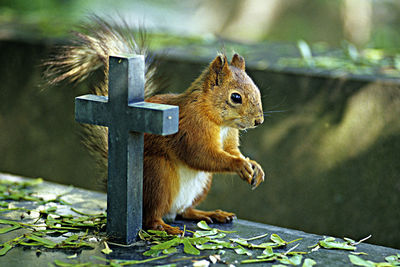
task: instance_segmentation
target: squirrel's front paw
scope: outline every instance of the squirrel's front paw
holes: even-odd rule
[[[240,177],[242,179],[248,183],[251,184],[254,173],[254,171],[252,165],[249,160],[241,158],[237,158],[236,161],[236,171],[237,173]]]
[[[253,174],[251,182],[252,190],[254,190],[260,183],[264,181],[265,177],[265,176],[264,172],[262,168],[256,161],[250,160],[248,161],[251,163],[253,171]]]

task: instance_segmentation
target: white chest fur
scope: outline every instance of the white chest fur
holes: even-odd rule
[[[222,145],[224,141],[227,136],[229,131],[229,127],[221,127],[220,130],[220,141]]]
[[[179,191],[173,202],[169,213],[163,218],[169,220],[174,219],[176,215],[182,212],[187,208],[191,206],[196,197],[200,195],[203,191],[208,181],[209,177],[209,173],[192,169],[187,166],[183,164],[179,164],[178,167]],[[222,145],[229,132],[229,127],[221,127],[220,132],[220,141]]]
[[[183,212],[187,208],[191,206],[195,198],[201,194],[207,184],[209,177],[209,173],[192,169],[182,164],[178,164],[178,169],[179,187],[180,185],[179,191],[172,204],[169,214],[168,213],[167,218],[174,218],[176,214]]]

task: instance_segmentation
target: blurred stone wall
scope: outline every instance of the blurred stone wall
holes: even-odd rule
[[[372,234],[371,242],[394,247],[400,247],[400,233],[398,229],[400,218],[400,163],[399,159],[400,143],[400,89],[397,83],[365,82],[342,78],[331,79],[265,70],[249,69],[249,73],[262,91],[264,111],[285,111],[269,114],[262,126],[241,134],[242,150],[244,154],[260,162],[267,174],[266,182],[254,191],[235,175],[217,175],[207,200],[200,206],[205,209],[225,209],[236,213],[238,217],[302,230],[314,233],[359,239]],[[38,86],[42,83],[40,65],[48,50],[47,45],[16,42],[0,42],[0,58],[4,64],[0,66],[1,89],[0,94],[0,171],[32,177],[40,177],[60,183],[101,190],[94,162],[80,143],[78,124],[74,122],[74,97],[86,92],[84,87],[62,86],[50,89]],[[195,79],[208,60],[201,62],[197,58],[181,60],[168,58],[161,67],[171,84],[172,91],[183,91]]]

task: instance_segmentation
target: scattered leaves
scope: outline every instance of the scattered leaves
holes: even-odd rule
[[[273,249],[283,248],[302,238],[287,242],[277,234],[271,234],[269,240],[261,241],[256,244],[250,241],[262,239],[268,236],[268,233],[254,237],[222,239],[235,231],[226,231],[210,227],[204,220],[197,224],[200,230],[193,232],[186,230],[193,236],[172,236],[163,231],[152,230],[139,232],[139,237],[143,240],[152,244],[149,250],[145,251],[142,255],[151,257],[144,260],[110,260],[98,257],[93,257],[111,266],[119,266],[141,264],[162,259],[180,251],[190,255],[200,255],[202,250],[219,250],[213,255],[185,258],[180,260],[195,259],[204,259],[192,262],[194,266],[207,266],[211,263],[215,264],[219,262],[225,263],[220,256],[225,254],[226,250],[253,258],[243,259],[241,263],[275,262],[280,263],[272,266],[301,265],[305,267],[311,267],[317,263],[313,260],[303,256],[320,248],[348,250],[352,251],[348,258],[352,264],[359,266],[375,267],[400,266],[400,255],[392,255],[385,258],[386,262],[376,263],[357,256],[367,254],[362,252],[353,252],[357,245],[371,237],[371,235],[357,242],[349,238],[344,238],[344,242],[338,241],[331,237],[325,238],[312,247],[311,252],[294,251],[299,244],[293,246],[284,252],[278,252]],[[71,209],[76,215],[65,215],[57,213],[57,206],[51,205],[55,203],[67,205],[62,199],[63,194],[49,201],[44,200],[36,196],[30,187],[42,183],[41,179],[19,183],[0,180],[0,212],[6,212],[19,209],[27,213],[31,212],[23,208],[10,208],[9,200],[32,201],[45,206],[39,211],[37,221],[31,224],[9,220],[0,219],[0,224],[4,225],[0,230],[1,235],[19,229],[25,229],[31,231],[0,245],[0,256],[4,255],[15,246],[38,246],[50,249],[73,249],[85,247],[92,248],[93,244],[89,243],[88,231],[96,233],[104,229],[106,222],[106,213],[92,214],[72,208]],[[54,264],[58,266],[93,266],[92,262],[81,263],[76,261],[66,262],[55,260]],[[105,241],[101,252],[107,255],[113,252]],[[61,240],[52,238],[48,235],[67,236]],[[168,264],[163,267],[177,266],[175,264]],[[77,258],[76,254],[74,254],[70,259]],[[257,249],[264,250],[257,254]]]
[[[44,200],[43,198],[36,196],[34,187],[42,183],[43,179],[39,178],[34,180],[22,181],[17,182],[6,180],[0,180],[0,206],[5,208],[0,211],[7,212],[14,210],[20,210],[28,214],[38,213],[38,217],[35,222],[29,223],[0,219],[0,225],[8,225],[0,229],[0,234],[4,234],[20,228],[31,231],[5,243],[0,245],[0,256],[5,255],[8,251],[17,246],[41,246],[50,249],[74,249],[86,247],[91,249],[94,245],[85,241],[89,229],[96,233],[104,229],[106,222],[106,214],[88,214],[78,211],[73,208],[70,209],[74,211],[80,216],[58,214],[56,204],[63,205],[70,205],[67,202],[62,200],[62,197],[70,192],[72,188],[50,200]],[[28,201],[33,202],[38,206],[42,207],[39,211],[22,208],[9,208],[9,201]],[[49,238],[49,235],[54,235],[61,236],[69,231],[74,231],[78,234],[73,234],[63,240],[56,242]],[[27,216],[22,215],[21,221]]]

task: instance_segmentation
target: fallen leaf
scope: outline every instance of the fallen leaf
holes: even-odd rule
[[[112,253],[112,251],[109,247],[107,243],[107,242],[104,241],[104,244],[105,248],[101,250],[101,252],[107,255],[111,253]]]
[[[317,264],[316,263],[314,260],[310,259],[309,260],[308,258],[304,260],[302,267],[311,267]]]

